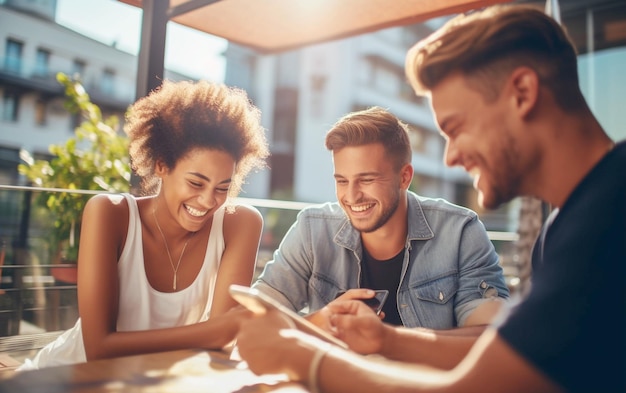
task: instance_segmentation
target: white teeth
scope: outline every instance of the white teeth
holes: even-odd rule
[[[367,210],[373,206],[373,204],[366,204],[368,205],[350,206],[350,209],[355,212],[362,212],[366,210]]]
[[[201,217],[207,214],[208,212],[208,210],[203,211],[193,208],[189,206],[185,205],[186,210],[193,216],[197,217]]]

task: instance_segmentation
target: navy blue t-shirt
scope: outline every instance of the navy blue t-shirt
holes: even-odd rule
[[[405,253],[404,247],[396,256],[388,260],[377,260],[372,257],[363,246],[363,256],[361,281],[360,285],[362,288],[377,289],[385,289],[390,292],[382,310],[385,315],[383,322],[398,326],[403,325],[398,309],[397,302],[397,293],[402,273],[403,261]]]
[[[527,298],[517,306],[499,328],[499,335],[520,354],[553,381],[568,391],[577,392],[626,392],[626,141],[619,144],[601,160],[574,190],[561,209],[554,212],[544,227],[533,251],[533,267],[532,286]]]

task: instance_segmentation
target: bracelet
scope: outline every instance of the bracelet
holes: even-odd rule
[[[308,385],[310,393],[319,393],[318,378],[318,374],[320,365],[322,360],[327,353],[332,349],[332,345],[326,342],[323,347],[316,349],[312,359],[309,367],[308,378]]]

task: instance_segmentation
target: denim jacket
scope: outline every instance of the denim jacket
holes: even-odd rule
[[[479,304],[496,296],[507,298],[509,294],[497,254],[475,212],[440,199],[425,198],[408,191],[408,228],[401,279],[397,294],[398,310],[404,326],[446,329],[463,326],[465,319]],[[359,287],[361,271],[362,249],[360,233],[354,229],[339,204],[335,202],[304,208],[299,215],[253,286],[296,312],[308,308],[309,313],[318,310],[334,299],[338,291]]]

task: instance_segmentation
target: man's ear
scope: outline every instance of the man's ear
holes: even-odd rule
[[[401,187],[404,189],[408,189],[411,183],[414,173],[414,169],[410,163],[405,165],[401,168],[400,172],[401,180]]]
[[[539,84],[539,75],[532,69],[528,67],[517,67],[511,74],[509,78],[509,83],[512,93],[513,103],[521,116],[525,118],[530,114],[538,103],[540,82]]]

